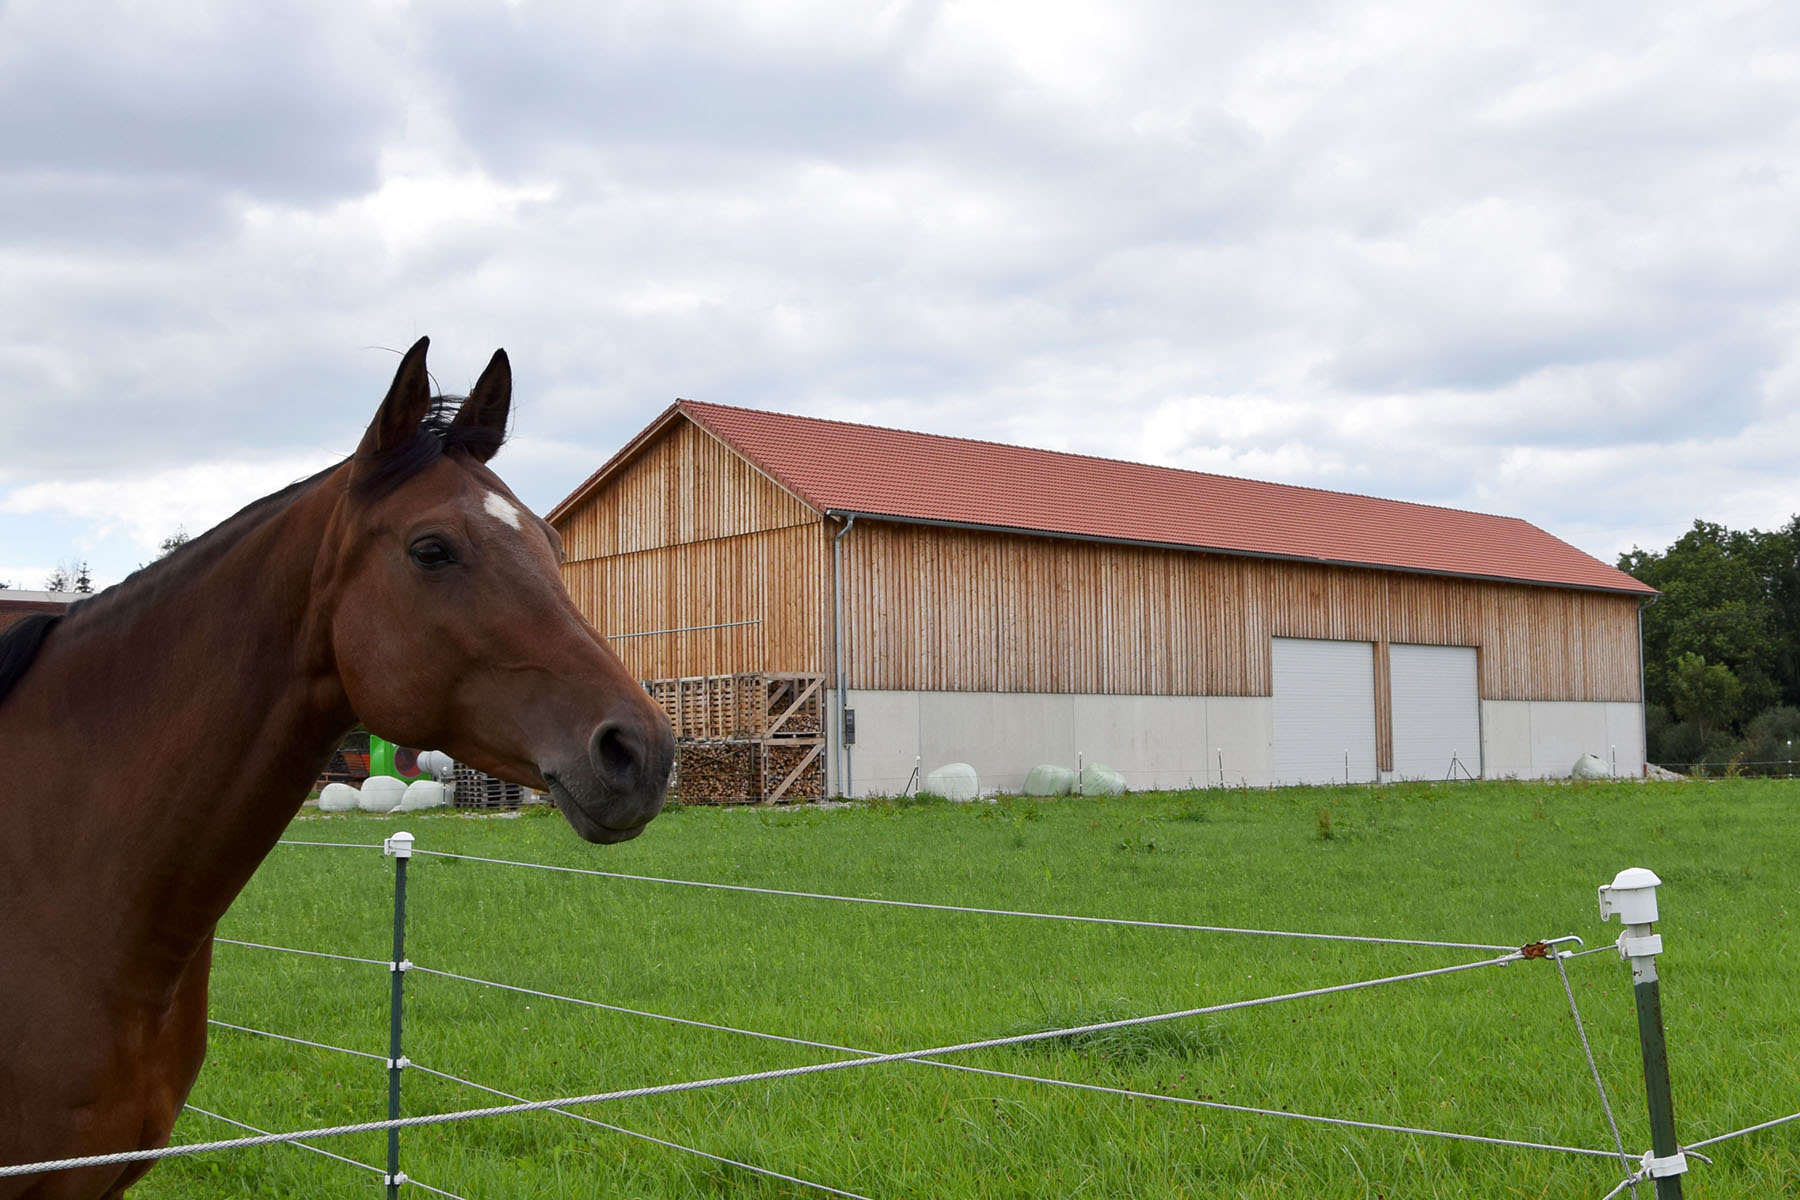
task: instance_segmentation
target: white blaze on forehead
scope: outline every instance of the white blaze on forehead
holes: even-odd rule
[[[488,492],[484,500],[483,507],[488,513],[518,531],[521,527],[521,516],[518,507],[496,492]]]

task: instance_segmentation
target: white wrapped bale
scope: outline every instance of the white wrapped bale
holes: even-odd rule
[[[1054,764],[1041,764],[1031,769],[1024,784],[1024,795],[1038,797],[1066,796],[1074,793],[1077,781],[1076,772],[1070,768]]]
[[[1125,779],[1120,773],[1103,764],[1095,763],[1085,765],[1080,774],[1078,787],[1081,796],[1106,796],[1123,794],[1126,789]]]
[[[444,806],[447,802],[447,790],[444,784],[433,780],[419,779],[407,784],[399,807],[399,811],[413,811]]]
[[[389,813],[400,807],[406,791],[406,784],[399,779],[387,776],[372,776],[364,782],[358,794],[358,807],[369,813]]]
[[[966,763],[950,763],[931,771],[925,778],[923,791],[954,801],[972,801],[979,797],[978,777],[974,768]]]
[[[335,812],[352,811],[358,807],[358,790],[347,784],[339,782],[327,783],[320,793],[318,800],[318,809],[323,812]]]
[[[1589,753],[1579,757],[1571,769],[1570,777],[1574,779],[1594,779],[1610,777],[1611,773],[1605,760],[1596,755]]]

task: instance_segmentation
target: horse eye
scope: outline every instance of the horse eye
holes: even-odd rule
[[[409,554],[413,561],[420,566],[429,569],[441,568],[453,564],[456,560],[449,548],[438,538],[423,538],[410,547]]]

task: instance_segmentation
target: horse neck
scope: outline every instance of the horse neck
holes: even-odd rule
[[[165,953],[178,960],[199,946],[279,836],[334,746],[354,720],[330,659],[329,598],[314,589],[328,559],[337,509],[330,477],[266,511],[249,510],[187,550],[120,595],[67,618],[33,669],[63,682],[63,706],[87,732],[80,770],[67,778],[66,823],[78,829],[67,845],[67,867],[80,872],[117,914],[147,914]]]

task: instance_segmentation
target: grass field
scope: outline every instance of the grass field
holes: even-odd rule
[[[1596,947],[1619,933],[1598,921],[1594,887],[1631,865],[1661,874],[1664,997],[1679,1130],[1688,1143],[1800,1110],[1800,937],[1795,930],[1800,784],[1749,780],[1685,784],[1492,784],[1180,793],[986,804],[882,803],[843,809],[671,809],[634,843],[587,847],[551,814],[507,820],[409,814],[419,849],[827,893],[1135,919],[1515,945],[1574,932]],[[558,874],[422,855],[411,864],[408,957],[420,965],[665,1014],[882,1052],[1201,1006],[1476,960],[1485,952],[1300,941],[855,905]],[[868,1197],[1601,1197],[1623,1177],[1616,1161],[1315,1125],[901,1063],[589,1107],[587,1116]],[[1554,964],[1534,961],[1060,1042],[958,1055],[957,1063],[1266,1108],[1597,1149],[1613,1146]],[[420,1064],[536,1099],[802,1065],[841,1054],[573,1006],[417,973],[407,977],[407,1055]],[[473,1200],[532,1197],[816,1196],[826,1194],[546,1113],[408,1130],[402,1167],[415,1178]],[[393,866],[377,852],[278,846],[221,927],[225,937],[386,959]],[[217,1029],[193,1103],[274,1130],[371,1120],[386,1114],[383,1064]],[[386,1050],[387,971],[380,967],[219,946],[212,1009],[217,1019],[380,1054]],[[286,1146],[165,1162],[131,1193],[135,1198],[380,1195],[381,1179]],[[1566,964],[1630,1151],[1649,1149],[1629,971],[1610,951]],[[1690,1198],[1800,1194],[1800,1122],[1718,1145],[1687,1179]],[[290,837],[377,844],[399,821],[350,815],[297,821]],[[408,1114],[483,1107],[493,1096],[409,1072]],[[378,1165],[386,1142],[375,1133],[331,1140],[326,1148]],[[188,1114],[177,1141],[235,1137],[231,1127]]]

